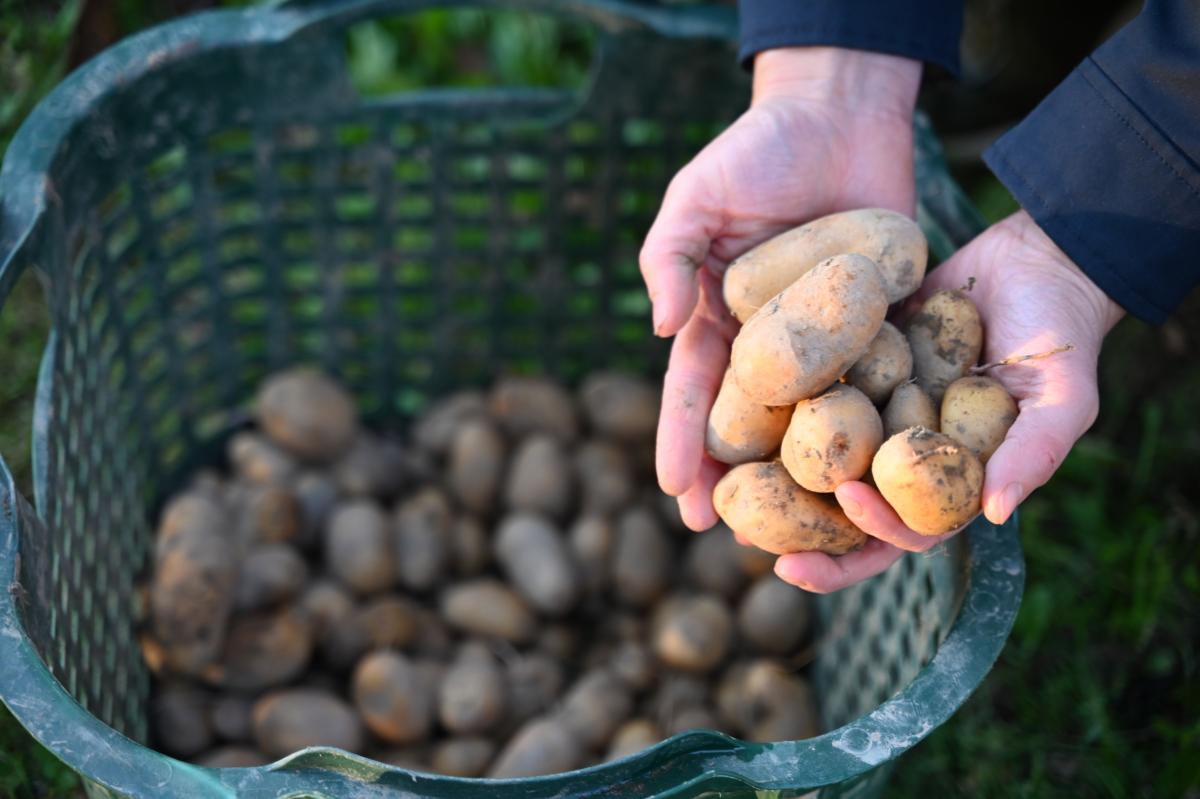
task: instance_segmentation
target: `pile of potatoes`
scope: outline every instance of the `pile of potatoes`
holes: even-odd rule
[[[723,291],[731,312],[743,324],[732,345],[731,362],[708,419],[706,447],[712,457],[733,467],[714,488],[713,503],[724,523],[760,548],[776,554],[804,551],[843,554],[861,547],[867,537],[847,519],[831,494],[839,484],[854,480],[870,480],[910,528],[924,535],[941,535],[963,526],[980,512],[984,465],[1017,417],[1017,405],[998,380],[975,374],[985,335],[978,311],[965,289],[936,291],[908,321],[903,332],[885,319],[890,307],[917,291],[925,272],[928,246],[917,224],[903,215],[879,209],[862,209],[824,217],[774,237],[735,260],[725,273]]]
[[[208,766],[257,766],[311,745],[335,746],[404,767],[462,776],[514,777],[555,772],[623,756],[685,729],[714,728],[755,740],[797,739],[816,734],[818,722],[809,685],[797,670],[811,655],[808,597],[772,575],[773,555],[738,545],[725,527],[694,535],[683,528],[675,503],[653,487],[652,453],[659,399],[654,387],[629,375],[597,372],[574,393],[544,378],[503,377],[488,392],[466,391],[445,398],[415,422],[404,440],[364,429],[350,395],[315,370],[295,369],[267,378],[255,399],[255,424],[229,439],[226,470],[200,472],[163,506],[144,596],[142,651],[154,678],[151,731],[160,750]]]

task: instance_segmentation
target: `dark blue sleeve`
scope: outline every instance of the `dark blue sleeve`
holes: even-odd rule
[[[1024,120],[985,152],[986,163],[1049,236],[1116,302],[1136,317],[1160,324],[1200,281],[1200,3],[1195,0],[1148,0],[1143,12],[1089,57]]]
[[[905,56],[939,65],[957,75],[959,64],[958,50],[962,27],[963,0],[739,0],[740,32],[740,58],[745,64],[758,52],[779,47],[813,45],[837,46]]]

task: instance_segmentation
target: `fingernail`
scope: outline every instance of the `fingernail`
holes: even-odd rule
[[[862,516],[862,507],[860,503],[850,500],[841,499],[839,500],[845,514],[849,517],[856,518]]]
[[[995,523],[1000,524],[1004,523],[1024,498],[1024,488],[1019,482],[1014,482],[1007,485],[998,496],[989,503],[989,519]]]
[[[652,304],[652,322],[655,335],[662,336],[663,314],[662,307],[658,304]]]

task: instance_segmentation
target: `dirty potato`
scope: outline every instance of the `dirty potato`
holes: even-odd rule
[[[731,469],[714,487],[713,500],[715,509],[728,526],[759,548],[777,555],[803,551],[817,551],[838,555],[857,549],[865,543],[866,535],[847,519],[834,499],[809,491],[796,484],[781,462],[742,464]]]
[[[814,398],[800,401],[795,407],[781,447],[782,462],[793,479],[802,487],[814,492],[828,493],[844,482],[858,479],[869,472],[872,458],[883,441],[883,426],[879,415],[871,401],[857,388],[844,384],[835,384],[828,391]]]
[[[913,366],[913,355],[907,339],[903,333],[889,322],[884,321],[879,331],[868,347],[866,353],[853,364],[846,375],[847,382],[860,390],[876,405],[884,405],[896,387],[910,378]]]
[[[967,375],[971,367],[977,364],[983,345],[983,330],[980,315],[972,300],[961,290],[941,290],[930,296],[908,323],[907,334],[913,356],[913,372],[918,384],[930,397],[936,406],[940,406],[946,388],[951,382]]]
[[[979,513],[983,481],[983,467],[970,449],[944,434],[916,426],[895,435],[886,441],[875,456],[872,472],[877,489],[908,527],[922,535],[941,535],[963,526]]]
[[[727,369],[709,415],[706,431],[706,450],[715,460],[732,465],[764,459],[778,449],[791,417],[791,406],[768,406],[750,399],[738,386],[732,375],[732,369]]]
[[[1004,440],[1008,430],[1016,420],[1018,409],[1016,402],[1000,382],[986,375],[959,378],[947,387],[941,406],[940,430],[969,448],[984,466]]]
[[[833,383],[864,354],[881,327],[888,305],[882,281],[875,263],[861,255],[846,254],[826,259],[769,301],[744,324],[733,342],[731,357],[733,376],[738,386],[751,400],[768,405],[789,405],[818,394]]]

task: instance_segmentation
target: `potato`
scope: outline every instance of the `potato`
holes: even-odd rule
[[[911,427],[924,427],[931,430],[939,431],[939,416],[932,400],[914,381],[901,384],[895,389],[882,414],[885,439]]]
[[[354,612],[354,618],[350,623],[359,627],[365,632],[368,646],[375,649],[386,648],[404,648],[416,641],[422,632],[421,617],[423,610],[406,597],[391,595],[381,595],[373,598]]]
[[[691,585],[729,598],[737,595],[746,584],[746,575],[742,569],[737,550],[743,549],[734,539],[728,529],[719,528],[693,535],[686,548],[683,568],[685,577]]]
[[[535,716],[543,713],[557,700],[565,680],[563,668],[559,661],[545,654],[535,652],[519,655],[507,664],[506,674],[508,714],[512,722],[520,724]]]
[[[344,623],[354,612],[354,601],[350,594],[338,583],[330,580],[322,579],[310,584],[301,597],[299,603],[300,608],[307,614],[314,637],[319,640],[328,634],[331,630]]]
[[[469,420],[487,415],[487,404],[484,396],[480,391],[466,390],[451,395],[443,400],[436,402],[417,419],[412,430],[413,441],[421,449],[433,455],[442,456],[447,453],[460,427]]]
[[[734,467],[715,486],[713,496],[714,508],[727,525],[760,549],[777,555],[803,551],[817,551],[838,555],[857,549],[866,541],[866,535],[849,521],[833,498],[808,491],[795,483],[781,462],[744,464]]]
[[[884,405],[897,386],[910,378],[913,367],[913,355],[907,339],[903,333],[889,322],[884,321],[879,331],[871,342],[865,354],[854,363],[846,375],[847,382],[861,391],[876,405]]]
[[[752,580],[773,573],[775,564],[777,559],[775,555],[752,545],[743,545],[737,542],[728,526],[722,523],[714,527],[712,531],[718,531],[727,536],[737,549],[734,555],[736,562],[742,573]]]
[[[802,739],[816,736],[821,731],[815,704],[809,683],[801,676],[786,672],[781,665],[761,660],[749,667],[743,687],[743,701],[765,710],[747,731],[748,737],[752,740],[765,742]]]
[[[619,725],[630,716],[633,706],[633,697],[627,685],[608,669],[601,668],[591,670],[578,679],[567,692],[557,716],[559,720],[585,747],[593,749],[606,746]]]
[[[782,462],[794,481],[809,491],[828,493],[844,482],[859,479],[870,471],[872,457],[883,441],[883,427],[879,414],[867,396],[855,387],[836,383],[826,392],[814,398],[800,401],[795,407],[781,450]]]
[[[751,736],[753,740],[785,740],[810,737],[820,731],[809,684],[801,677],[792,673],[778,661],[767,659],[736,662],[723,675],[717,690],[717,700],[721,723],[740,735]]]
[[[1015,401],[1000,382],[986,375],[959,378],[947,387],[941,406],[940,430],[969,448],[984,466],[1004,440],[1008,430],[1016,420],[1018,409]]]
[[[524,439],[516,449],[509,470],[504,494],[507,507],[513,510],[541,514],[554,519],[562,519],[570,509],[573,497],[573,485],[571,464],[563,447],[555,437],[545,434],[533,434]]]
[[[733,620],[729,608],[723,600],[711,595],[673,597],[660,604],[655,615],[653,641],[656,654],[668,666],[686,671],[708,672],[722,661],[729,650],[733,629]]]
[[[406,657],[398,653],[384,650],[369,654],[360,661],[353,674],[351,692],[354,703],[367,727],[376,735],[390,743],[407,744],[424,740],[429,734],[435,715],[436,692],[431,692],[427,676]]]
[[[575,453],[574,462],[581,495],[581,504],[584,512],[605,515],[614,513],[627,507],[636,494],[632,467],[625,452],[615,444],[600,440],[589,440],[580,445]]]
[[[252,737],[252,716],[253,702],[249,697],[233,694],[227,694],[217,698],[212,704],[209,713],[212,729],[218,738],[229,742],[242,743],[250,741]]]
[[[475,734],[487,732],[502,720],[507,700],[507,687],[504,674],[497,660],[486,647],[478,644],[469,644],[464,647],[441,681],[438,698],[438,717],[445,728],[456,734]]]
[[[635,507],[619,516],[612,568],[612,579],[617,599],[628,605],[642,607],[651,604],[663,594],[670,583],[675,555],[671,540],[662,528],[654,514],[645,508]]]
[[[236,590],[235,607],[239,610],[257,610],[289,600],[297,595],[308,578],[308,567],[301,555],[291,546],[276,543],[260,545],[249,552],[242,562]]]
[[[879,492],[909,528],[924,535],[941,535],[964,525],[980,512],[984,468],[970,450],[949,436],[916,426],[895,435],[885,442],[874,458],[872,473]]]
[[[370,759],[399,768],[411,771],[423,772],[429,770],[432,753],[427,745],[414,745],[410,746],[368,750],[367,755]]]
[[[313,634],[307,614],[296,607],[285,606],[277,610],[240,615],[233,620],[226,635],[222,659],[205,670],[204,677],[209,681],[227,688],[240,691],[257,691],[286,683],[301,674],[308,665],[313,648]]]
[[[291,480],[299,468],[295,459],[259,433],[250,431],[242,431],[235,434],[230,438],[226,448],[227,457],[233,468],[234,476],[250,483],[262,485],[285,485]]]
[[[326,565],[331,574],[357,594],[367,594],[386,589],[392,585],[396,578],[391,537],[387,518],[382,509],[372,500],[357,499],[342,503],[334,511],[328,527],[324,549]]]
[[[605,757],[606,762],[616,760],[638,752],[655,744],[664,738],[662,731],[652,720],[644,718],[634,718],[621,725],[614,735]]]
[[[930,396],[936,407],[940,406],[946,387],[955,380],[968,374],[971,367],[977,364],[983,346],[983,327],[977,308],[965,293],[955,290],[941,290],[930,296],[908,323],[907,334],[913,356],[913,373],[919,386]]]
[[[477,518],[465,514],[455,520],[450,531],[450,549],[455,573],[465,578],[481,574],[491,563],[491,545],[488,532]]]
[[[535,432],[547,433],[566,443],[573,441],[578,433],[579,421],[574,403],[569,393],[560,385],[546,378],[511,376],[499,379],[488,397],[489,410],[509,435],[518,439]]]
[[[732,377],[732,369],[727,368],[709,416],[706,431],[706,450],[715,460],[732,465],[763,459],[778,449],[791,417],[791,405],[774,406],[765,405],[748,398]]]
[[[299,512],[299,528],[293,542],[306,552],[319,548],[326,526],[339,498],[339,492],[335,483],[326,473],[318,471],[306,471],[295,480],[292,490],[298,504]]]
[[[753,584],[743,597],[737,612],[737,628],[740,636],[760,651],[776,654],[789,654],[799,645],[809,630],[810,622],[810,606],[805,593],[770,574],[762,577]]]
[[[209,768],[242,768],[262,766],[270,762],[269,758],[251,747],[232,745],[212,750],[195,760],[196,764]]]
[[[616,372],[595,372],[585,379],[580,390],[581,403],[592,429],[601,435],[630,442],[652,441],[656,431],[659,411],[660,399],[658,390],[646,380],[626,373]]]
[[[746,322],[733,341],[731,359],[733,375],[739,388],[750,400],[767,405],[790,405],[819,393],[832,384],[865,353],[883,323],[888,304],[878,269],[870,259],[849,253],[826,259],[768,302]]]
[[[333,464],[332,471],[333,477],[341,491],[348,496],[384,499],[388,499],[398,494],[408,479],[408,464],[405,454],[396,443],[370,434],[360,434],[353,442],[348,450]]]
[[[269,377],[261,386],[255,402],[255,414],[260,427],[273,442],[302,459],[313,461],[329,461],[344,453],[351,445],[358,432],[357,409],[352,398],[338,383],[316,370],[301,367],[288,370]]]
[[[238,562],[231,552],[231,543],[225,534],[228,523],[222,507],[197,495],[190,495],[170,503],[164,513],[156,548],[156,562],[150,590],[152,628],[156,641],[170,666],[183,673],[196,674],[211,664],[219,656],[223,638],[233,604]]]
[[[536,621],[532,612],[521,596],[499,581],[487,577],[453,585],[441,594],[440,606],[442,615],[449,624],[467,634],[496,637],[516,643],[526,642],[532,638],[536,629]]]
[[[444,740],[434,748],[431,762],[432,770],[441,774],[462,777],[480,777],[485,773],[496,752],[496,747],[492,740],[481,737],[457,737]]]
[[[617,645],[609,660],[613,673],[635,691],[642,691],[651,687],[657,676],[656,663],[649,649],[638,640],[626,640]]]
[[[298,500],[290,490],[280,486],[235,484],[229,495],[231,509],[235,516],[236,537],[241,547],[248,548],[260,543],[287,542],[295,538],[301,530],[302,521],[302,510]]]
[[[180,757],[192,757],[213,744],[213,732],[207,713],[209,698],[205,692],[192,686],[168,684],[158,691],[152,701],[150,709],[157,745],[163,752]]]
[[[546,654],[561,661],[569,661],[577,656],[580,645],[580,631],[573,625],[569,623],[545,624],[539,632],[535,646],[536,651]]]
[[[543,517],[526,513],[511,514],[501,521],[496,536],[494,556],[511,585],[537,609],[550,616],[561,616],[569,612],[579,599],[581,582],[577,567],[562,535]]]
[[[450,567],[452,558],[452,513],[449,501],[439,489],[429,486],[421,490],[398,505],[394,514],[392,541],[397,575],[402,586],[416,592],[426,591],[438,585]]]
[[[296,688],[276,691],[268,694],[255,703],[253,711],[254,736],[258,749],[272,758],[282,757],[300,749],[311,746],[329,746],[353,752],[361,749],[364,741],[362,724],[350,706],[329,692],[303,688]]]
[[[488,776],[494,779],[504,779],[542,775],[571,770],[582,764],[583,752],[578,741],[560,720],[542,717],[528,722],[506,743],[490,769]]]
[[[657,690],[648,701],[647,708],[658,725],[665,731],[678,728],[678,718],[689,714],[692,710],[705,707],[709,696],[709,687],[706,680],[697,675],[689,675],[665,671],[660,676],[660,683]]]
[[[752,249],[733,261],[725,272],[723,290],[725,301],[735,317],[743,323],[762,306],[824,260],[845,253],[856,253],[869,258],[877,263],[885,288],[887,303],[894,303],[913,293],[923,281],[928,254],[927,243],[919,227],[908,217],[883,209],[858,209],[829,215],[784,232]]]
[[[715,729],[719,726],[715,713],[707,707],[701,706],[696,706],[683,709],[673,717],[671,725],[665,729],[665,734],[669,736],[692,730]]]
[[[491,422],[483,418],[467,420],[457,431],[452,443],[447,470],[447,481],[452,493],[467,510],[479,514],[488,514],[493,508],[501,483],[505,461],[505,443],[499,432]]]
[[[614,547],[615,531],[612,524],[607,518],[597,515],[586,515],[579,518],[571,528],[568,534],[568,544],[573,559],[577,565],[579,577],[588,592],[597,595],[607,587],[610,575],[609,568]]]

